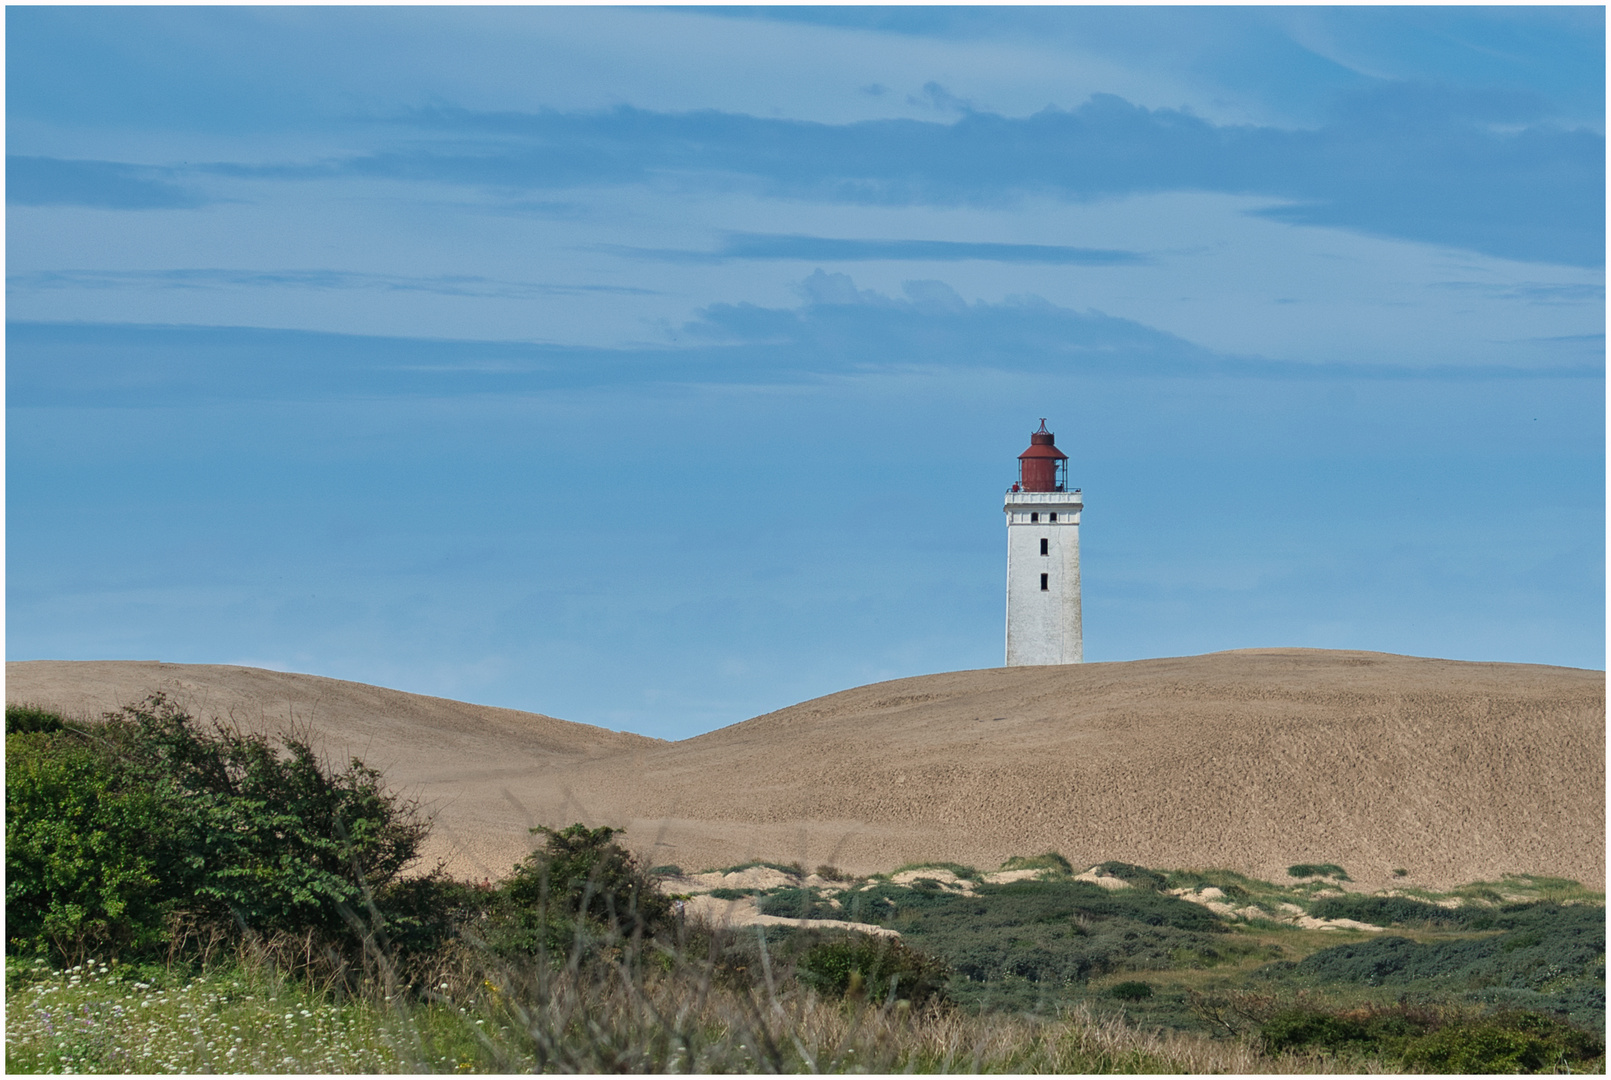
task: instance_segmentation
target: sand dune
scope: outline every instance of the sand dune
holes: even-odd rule
[[[1574,669],[1432,660],[1373,653],[1284,649],[1242,651],[1187,658],[947,673],[871,685],[820,698],[682,742],[667,743],[508,710],[484,708],[307,676],[197,665],[41,662],[8,663],[7,697],[91,713],[163,688],[198,710],[274,727],[294,712],[439,808],[433,851],[466,875],[498,875],[526,850],[528,823],[616,824],[651,861],[697,869],[759,858],[874,872],[919,859],[993,866],[1009,855],[1058,850],[1079,864],[1115,859],[1167,867],[1225,867],[1272,879],[1298,861],[1339,862],[1365,887],[1400,883],[1446,886],[1514,871],[1605,880],[1604,673]]]

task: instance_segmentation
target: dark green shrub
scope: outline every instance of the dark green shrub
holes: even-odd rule
[[[944,986],[949,973],[943,962],[907,946],[899,939],[854,935],[824,942],[809,949],[796,960],[796,974],[800,980],[820,993],[837,996],[865,996],[874,1001],[907,1000],[917,1004],[944,996]]]
[[[579,823],[559,830],[543,827],[533,830],[545,836],[544,846],[527,857],[500,887],[497,902],[498,917],[490,934],[493,945],[505,951],[562,955],[591,942],[608,942],[654,935],[671,926],[671,900],[660,893],[637,859],[612,839],[619,830],[608,827],[590,829]]]
[[[1107,990],[1110,996],[1119,1000],[1135,1002],[1145,1000],[1152,997],[1154,993],[1153,987],[1149,983],[1142,981],[1126,981],[1115,984]]]
[[[730,901],[742,899],[756,895],[758,890],[751,888],[733,888],[721,887],[710,890],[709,895],[713,898]]]
[[[832,865],[824,864],[818,866],[815,871],[817,875],[825,880],[835,882],[851,881],[853,876]]]
[[[209,731],[159,696],[83,728],[15,735],[7,739],[7,905],[10,951],[49,952],[69,961],[93,951],[105,956],[153,956],[165,944],[169,919],[213,926],[220,934],[309,934],[358,955],[377,928],[371,902],[415,857],[428,827],[412,807],[384,789],[379,773],[354,759],[344,771],[328,768],[301,737],[286,737],[277,749],[267,738],[214,725]]]
[[[1312,905],[1308,914],[1323,919],[1345,918],[1380,926],[1398,925],[1440,927],[1466,926],[1472,922],[1473,909],[1445,908],[1426,902],[1403,897],[1368,896],[1356,894],[1325,898]]]
[[[678,877],[682,876],[682,871],[680,867],[674,864],[666,864],[650,868],[649,873],[656,876]]]
[[[1360,1019],[1311,1008],[1289,1008],[1279,1012],[1260,1026],[1260,1039],[1266,1052],[1276,1054],[1286,1051],[1316,1049],[1331,1053],[1346,1052],[1366,1053],[1379,1049],[1380,1042]]]
[[[1495,910],[1472,909],[1466,929],[1498,929],[1497,935],[1422,943],[1391,934],[1315,952],[1287,970],[1272,971],[1269,977],[1311,985],[1341,982],[1456,995],[1467,1001],[1516,1009],[1565,1012],[1574,1023],[1600,1027],[1604,1022],[1605,910],[1599,906],[1540,903]]]
[[[6,709],[6,735],[60,731],[64,726],[64,719],[59,713],[39,706],[24,704],[7,704]]]
[[[1537,1013],[1502,1013],[1496,1015],[1454,1022],[1406,1043],[1398,1054],[1406,1065],[1422,1071],[1440,1073],[1508,1073],[1552,1071],[1593,1060],[1604,1055],[1604,1041],[1593,1034]]]
[[[842,911],[820,897],[815,890],[803,888],[781,889],[766,896],[758,904],[760,914],[790,918],[815,919],[844,919]]]
[[[1341,881],[1348,881],[1352,880],[1342,868],[1335,864],[1296,864],[1289,867],[1287,871],[1290,877],[1299,878],[1316,877],[1329,878]]]

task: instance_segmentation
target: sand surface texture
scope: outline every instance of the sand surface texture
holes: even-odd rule
[[[820,698],[674,744],[503,709],[485,708],[326,679],[234,667],[102,662],[8,662],[7,697],[90,715],[161,688],[199,713],[272,728],[293,716],[316,727],[330,748],[358,754],[436,809],[432,851],[464,876],[500,875],[529,848],[527,825],[582,822],[625,827],[628,842],[651,861],[694,871],[761,859],[874,873],[919,860],[953,861],[991,870],[1009,856],[1059,851],[1078,866],[1114,859],[1166,868],[1228,868],[1272,880],[1296,862],[1338,862],[1364,887],[1404,884],[1445,887],[1511,872],[1556,875],[1599,884],[1605,878],[1604,673],[1576,669],[1434,660],[1364,652],[1270,649],[1144,661],[954,672],[875,684]]]

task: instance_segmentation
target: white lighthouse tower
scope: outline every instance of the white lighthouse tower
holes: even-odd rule
[[[1008,539],[1006,644],[1006,666],[1079,663],[1083,660],[1082,646],[1079,535],[1082,500],[1079,488],[1068,490],[1066,469],[1067,455],[1057,449],[1043,417],[1039,430],[1031,434],[1031,446],[1019,456],[1020,477],[1004,497]]]

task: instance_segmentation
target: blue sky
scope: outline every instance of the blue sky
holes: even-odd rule
[[[253,664],[323,674],[678,738],[874,679],[1001,664],[1005,548],[999,498],[1038,419],[1045,415],[1088,502],[1082,534],[1087,660],[1118,660],[1277,644],[1604,667],[1604,14],[1602,8],[11,8],[7,9],[7,657]]]

